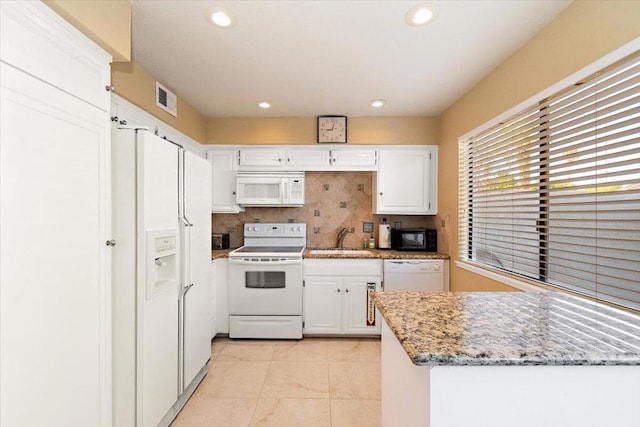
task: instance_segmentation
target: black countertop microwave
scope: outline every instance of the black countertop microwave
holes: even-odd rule
[[[437,232],[433,229],[391,229],[391,243],[392,249],[402,251],[407,251],[411,250],[416,251],[420,251],[437,252]]]

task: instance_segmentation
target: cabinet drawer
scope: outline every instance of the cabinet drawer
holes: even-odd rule
[[[333,259],[329,260],[325,259],[305,259],[303,262],[303,275],[332,276],[377,276],[382,277],[382,260],[378,259]]]

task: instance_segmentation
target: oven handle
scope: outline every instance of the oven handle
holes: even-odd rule
[[[263,265],[267,266],[290,265],[298,265],[302,263],[302,259],[290,260],[271,261],[269,260],[265,261],[259,260],[251,260],[237,259],[229,258],[228,262],[231,264],[244,265]]]

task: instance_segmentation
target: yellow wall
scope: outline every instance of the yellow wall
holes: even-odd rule
[[[447,236],[452,260],[457,259],[457,185],[457,150],[458,138],[496,116],[591,63],[626,43],[640,36],[640,1],[587,1],[581,0],[574,2],[556,17],[553,21],[531,40],[449,108],[441,117],[441,133],[439,153],[439,225],[443,220],[446,225],[442,232]],[[459,268],[452,261],[451,270],[452,291],[483,290],[507,290],[511,288]]]
[[[203,144],[206,140],[205,133],[205,118],[196,110],[178,96],[177,103],[177,118],[155,105],[155,85],[156,79],[144,69],[141,65],[134,62],[114,62],[111,66],[111,80],[117,94],[161,120],[199,142]]]
[[[90,1],[66,0],[43,0],[47,5],[113,56],[114,61],[129,61],[131,57],[131,4],[128,0]]]
[[[207,144],[317,144],[316,130],[317,126],[316,117],[281,117],[277,118],[207,118]],[[439,124],[439,118],[435,117],[348,117],[348,144],[438,144]]]

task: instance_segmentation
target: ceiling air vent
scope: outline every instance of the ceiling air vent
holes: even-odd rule
[[[156,105],[167,112],[177,118],[177,98],[175,94],[170,91],[160,83],[156,81]]]

